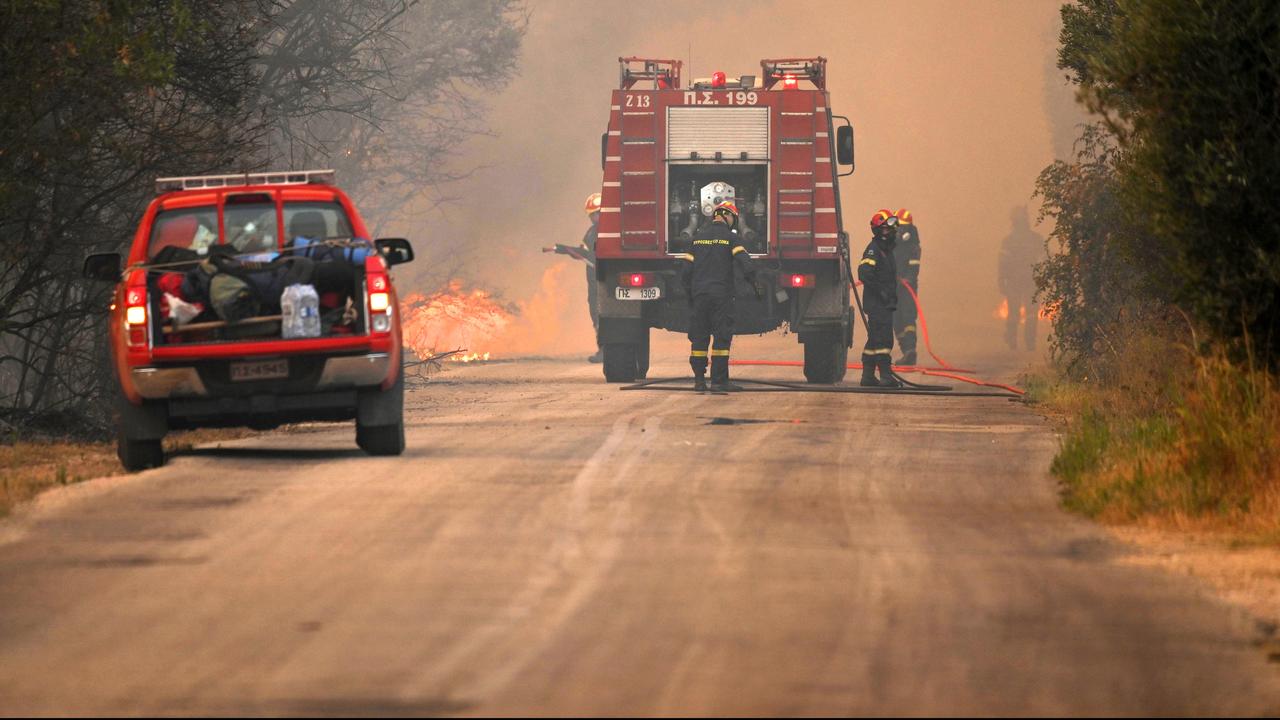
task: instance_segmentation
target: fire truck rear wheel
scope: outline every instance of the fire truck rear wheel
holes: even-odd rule
[[[840,382],[844,377],[847,369],[848,347],[845,340],[845,332],[839,331],[810,337],[804,344],[804,374],[809,383],[831,384]]]
[[[642,341],[637,347],[636,357],[637,379],[645,379],[650,365],[650,342],[648,329],[646,330]]]
[[[603,347],[603,369],[606,380],[611,383],[628,383],[633,382],[637,379],[639,366],[637,358],[642,345],[634,343],[606,343]],[[645,370],[647,373],[647,356],[645,362]]]

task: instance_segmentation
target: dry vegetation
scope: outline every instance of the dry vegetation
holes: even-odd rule
[[[1114,364],[1116,376],[1106,383],[1029,378],[1033,400],[1064,417],[1068,427],[1052,469],[1061,482],[1065,507],[1112,524],[1135,524],[1207,534],[1235,544],[1280,545],[1280,383],[1269,373],[1248,363],[1231,362],[1221,350],[1196,353],[1153,335],[1144,335],[1129,343]]]
[[[0,517],[7,515],[15,506],[32,498],[48,488],[125,473],[116,456],[115,442],[98,442],[69,439],[47,439],[43,440],[26,440],[0,445]],[[239,438],[252,434],[249,430],[231,429],[227,430],[202,430],[173,433],[166,438],[164,445],[167,453],[178,453],[202,443]]]

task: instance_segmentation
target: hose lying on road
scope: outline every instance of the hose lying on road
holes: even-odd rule
[[[987,392],[955,391],[949,386],[928,386],[940,388],[936,390],[923,390],[907,387],[898,389],[852,386],[811,384],[734,378],[733,383],[755,385],[761,387],[744,387],[740,392],[800,392],[854,394],[923,395],[954,397],[994,397],[1015,399],[1020,396],[1012,392]],[[621,390],[634,390],[695,391],[690,377],[678,377],[648,380],[620,387]]]

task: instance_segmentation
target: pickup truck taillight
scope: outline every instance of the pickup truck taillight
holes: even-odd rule
[[[124,314],[127,344],[131,347],[141,347],[147,345],[148,333],[148,297],[145,271],[135,271],[129,276],[124,295]]]
[[[816,276],[812,274],[787,274],[782,276],[783,283],[786,287],[795,288],[813,288],[816,284]]]
[[[368,266],[366,275],[368,295],[369,325],[372,333],[388,333],[391,328],[390,286],[388,276],[385,271],[385,265],[382,272],[375,271]]]

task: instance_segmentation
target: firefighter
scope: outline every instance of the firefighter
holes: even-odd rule
[[[860,384],[866,387],[898,388],[902,386],[892,374],[893,320],[898,298],[898,277],[895,266],[894,251],[898,218],[887,210],[882,209],[872,216],[870,223],[873,238],[866,248],[858,265],[858,276],[863,286],[863,306],[867,316],[868,334],[862,357],[863,373]],[[878,370],[879,380],[875,377]]]
[[[913,366],[917,364],[917,305],[912,293],[919,293],[918,284],[921,256],[921,247],[918,230],[908,209],[902,208],[895,214],[898,223],[894,254],[895,266],[898,274],[897,295],[897,308],[894,314],[894,335],[903,354],[896,363],[902,366]]]
[[[582,240],[580,248],[571,248],[561,245],[556,245],[555,252],[568,255],[584,261],[586,278],[589,311],[596,338],[597,351],[587,359],[592,363],[602,362],[602,352],[598,340],[599,318],[597,281],[595,275],[595,251],[598,234],[598,224],[601,206],[601,194],[597,192],[587,196],[584,209],[591,223]]]
[[[692,314],[688,336],[691,344],[690,362],[695,378],[695,390],[707,390],[705,376],[710,355],[711,379],[710,390],[720,392],[742,389],[730,383],[728,364],[734,324],[734,298],[736,273],[740,271],[759,297],[764,292],[757,282],[755,268],[736,231],[739,213],[734,202],[726,201],[716,206],[712,214],[712,221],[697,232],[692,243],[692,252],[680,256],[682,281],[692,306]]]
[[[999,260],[998,282],[1000,291],[1006,298],[1008,315],[1006,319],[1005,340],[1010,350],[1016,351],[1018,346],[1018,327],[1020,320],[1024,321],[1023,336],[1026,350],[1031,352],[1035,348],[1039,310],[1035,302],[1034,265],[1046,258],[1044,238],[1032,230],[1029,223],[1025,206],[1018,206],[1011,211],[1012,233],[1003,240]]]

